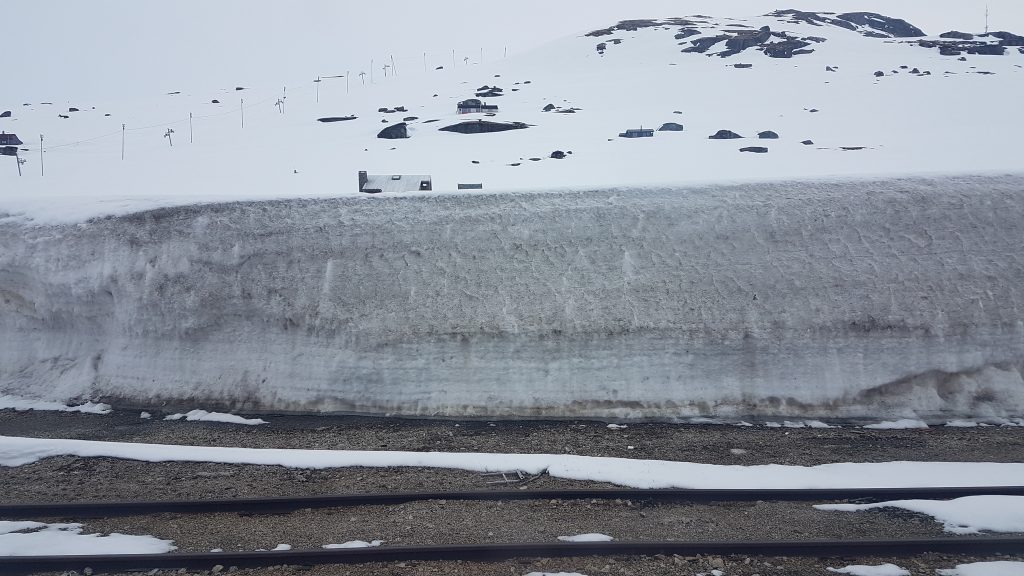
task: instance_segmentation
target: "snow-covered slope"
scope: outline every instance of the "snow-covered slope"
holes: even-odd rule
[[[1024,84],[1024,54],[1011,45],[1003,56],[965,54],[965,61],[919,45],[920,38],[887,38],[889,33],[829,16],[778,15],[739,19],[701,17],[612,27],[608,34],[572,36],[525,55],[478,64],[435,54],[428,59],[399,59],[397,77],[376,63],[372,82],[358,70],[338,70],[349,78],[266,79],[256,86],[184,87],[145,100],[80,102],[71,87],[48,104],[10,101],[18,92],[5,90],[0,107],[13,115],[0,120],[0,128],[21,136],[24,176],[19,178],[13,158],[0,157],[0,212],[46,221],[79,221],[89,217],[201,201],[357,195],[357,171],[433,175],[435,191],[452,192],[459,183],[481,183],[491,191],[662,185],[701,182],[804,178],[828,175],[876,175],[1020,170],[1017,137],[1024,127],[1018,100]],[[469,135],[438,131],[444,126],[483,115],[456,115],[456,104],[485,87],[501,87],[503,96],[481,98],[501,108],[492,120],[530,124],[525,130]],[[704,53],[681,51],[711,37],[755,33],[764,25],[775,35],[736,54],[721,57],[729,41],[724,39]],[[771,58],[763,47],[799,38],[813,53]],[[657,128],[671,121],[685,126],[683,132],[656,132],[654,138],[624,139],[617,136],[628,128]],[[378,132],[407,118],[409,139],[379,140]],[[745,140],[708,140],[722,128],[741,134]],[[767,146],[768,154],[739,153],[745,146]],[[316,118],[352,116],[354,120],[321,124]],[[776,131],[778,140],[758,140],[761,131]],[[987,43],[1015,43],[991,36],[974,40]],[[542,112],[548,103],[574,113]],[[573,153],[560,160],[549,157],[556,150]],[[39,134],[44,134],[44,160],[39,157]],[[379,113],[400,106],[408,112]],[[121,160],[123,123],[125,159]]]
[[[697,415],[924,418],[1020,416],[1024,411],[1021,227],[1024,187],[1014,140],[1024,124],[1018,110],[1024,57],[1006,34],[969,40],[915,36],[911,26],[883,18],[786,12],[742,21],[710,18],[629,22],[555,43],[533,54],[483,65],[436,62],[376,79],[323,79],[319,87],[266,85],[162,95],[151,101],[19,106],[0,123],[29,141],[22,178],[12,162],[0,174],[0,261],[0,394],[148,406],[155,402],[255,410],[349,411],[414,415],[684,417]],[[375,174],[431,174],[435,192],[372,196],[356,193],[358,169]],[[463,135],[438,129],[468,119],[527,123],[527,129]],[[498,86],[503,95],[480,98],[501,108],[494,117],[455,114],[455,104]],[[672,122],[685,128],[644,138],[619,138],[624,130]],[[408,139],[379,139],[376,133],[407,118]],[[45,132],[45,177],[31,139]],[[905,177],[924,172],[995,173],[985,176]],[[455,191],[457,183],[483,183],[484,192]],[[733,130],[745,139],[708,139],[719,130]],[[320,123],[316,118],[351,116],[354,120]]]

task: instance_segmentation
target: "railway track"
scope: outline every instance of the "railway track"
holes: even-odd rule
[[[0,574],[18,574],[89,569],[99,572],[127,572],[158,569],[188,569],[207,570],[216,565],[249,568],[285,565],[351,564],[418,561],[497,561],[515,558],[561,558],[591,556],[633,557],[663,555],[732,555],[834,558],[871,556],[900,557],[931,553],[974,556],[1001,555],[1024,555],[1024,536],[1004,537],[981,536],[875,540],[842,540],[629,541],[562,543],[513,543],[391,546],[350,549],[315,549],[276,551],[67,556],[28,556],[0,557]],[[546,500],[571,501],[619,500],[698,503],[728,503],[762,501],[876,501],[898,499],[943,499],[977,495],[1024,495],[1024,486],[997,487],[869,488],[834,490],[646,490],[624,489],[571,490],[494,490],[459,492],[413,492],[382,494],[351,494],[307,497],[178,501],[0,504],[0,518],[24,520],[30,518],[104,518],[169,513],[178,515],[235,512],[257,514],[278,514],[302,509],[337,508],[360,506],[393,506],[416,501],[501,501]]]

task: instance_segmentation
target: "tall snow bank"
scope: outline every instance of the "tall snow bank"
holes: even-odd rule
[[[1024,210],[1024,177],[964,177],[846,182],[808,182],[669,189],[520,194],[439,194],[238,203],[171,208],[73,225],[33,226],[0,220],[0,392],[58,401],[85,396],[123,405],[206,406],[227,411],[340,411],[430,416],[645,417],[743,416],[912,418],[999,417],[1024,415],[1024,327],[1018,305],[1024,301],[1024,271],[1019,232]]]

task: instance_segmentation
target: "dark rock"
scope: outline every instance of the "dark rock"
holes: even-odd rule
[[[358,117],[354,116],[332,117],[324,117],[316,119],[318,122],[327,123],[339,122],[344,121],[348,121],[356,119]]]
[[[740,149],[741,152],[764,153],[768,153],[768,147],[750,146],[752,147],[745,147]]]
[[[384,123],[388,123],[390,122],[386,119],[382,119],[381,122]]]
[[[77,112],[81,111],[77,108],[75,107],[70,107],[68,110],[69,113],[73,112]]]
[[[843,150],[850,151],[862,150],[866,148],[865,147],[861,146],[856,146],[852,147],[848,146],[839,147]]]
[[[69,119],[70,117],[70,116],[62,114],[58,114],[59,117],[65,119]]]
[[[910,73],[915,74],[920,74],[920,70],[919,69],[915,67],[910,72]]]
[[[484,86],[477,88],[476,91],[484,91],[489,90],[492,88],[488,85],[484,85]]]
[[[774,58],[789,58],[793,56],[795,51],[810,45],[809,43],[798,40],[786,40],[780,42],[770,43],[763,46],[762,51],[768,56]]]
[[[704,53],[716,44],[727,40],[731,37],[727,35],[721,35],[717,36],[699,38],[690,42],[692,46],[681,51],[685,53]]]
[[[966,48],[965,50],[968,54],[983,55],[1004,55],[1007,47],[1000,45],[979,45],[977,46],[971,46]]]
[[[414,116],[408,116],[403,118],[403,122],[409,122],[413,121],[418,120],[418,117]]]
[[[909,68],[909,66],[905,65],[900,65],[899,68],[904,70]]]
[[[939,51],[940,55],[947,56],[958,56],[962,54],[961,48],[960,50],[958,45],[939,45]]]
[[[402,113],[409,111],[403,106],[398,106],[394,108],[395,113],[396,112],[404,112]]]
[[[810,42],[818,43],[822,43],[827,41],[827,39],[825,38],[813,36],[810,36],[802,38],[802,40]]]
[[[235,87],[235,91],[240,91],[245,90],[245,87]]]
[[[533,157],[528,159],[531,161],[541,161],[542,159],[538,157]]]
[[[610,40],[614,45],[618,45],[622,43],[622,39],[614,38]]]
[[[815,113],[819,112],[819,110],[815,108],[813,108],[808,111],[811,113]]]
[[[522,165],[520,164],[522,163],[512,163],[508,165],[513,167]]]
[[[826,71],[829,72],[834,72],[837,70],[831,66],[826,66]]]
[[[738,139],[743,137],[729,130],[725,130],[723,129],[708,137],[710,139]]]
[[[472,160],[471,163],[474,164],[480,164],[480,162],[476,160]]]
[[[771,32],[769,26],[764,26],[756,31],[744,31],[726,40],[726,46],[727,50],[738,52],[756,46],[758,46],[768,41],[771,37]]]
[[[502,90],[498,88],[493,88],[489,90],[482,92],[476,92],[475,96],[479,98],[487,98],[498,97],[503,96]]]
[[[944,38],[956,39],[965,40],[973,40],[974,36],[973,34],[956,31],[949,31],[939,35],[939,37]]]
[[[384,139],[404,139],[409,137],[406,123],[402,122],[385,128],[378,133],[377,137]]]
[[[669,18],[658,20],[653,19],[631,20],[625,20],[621,21],[614,26],[589,32],[585,36],[596,37],[610,35],[617,31],[635,31],[644,28],[663,26],[689,26],[695,24],[693,21],[682,18]]]
[[[886,74],[882,71],[875,71],[874,74],[875,77],[882,77]]]
[[[438,122],[440,120],[438,119],[429,119],[431,120],[426,120],[422,122],[422,124]]]
[[[526,81],[521,82],[524,84],[531,84],[532,81],[528,80]]]
[[[677,40],[682,40],[692,36],[699,35],[701,31],[694,29],[685,28],[680,30],[681,31],[673,36]]]
[[[388,108],[384,107],[382,107],[377,110],[380,113],[387,113],[391,112]]]
[[[467,121],[444,127],[438,130],[443,131],[455,132],[463,134],[473,134],[504,131],[529,128],[527,124],[521,122],[503,123],[481,120],[475,121]]]
[[[12,116],[12,112],[9,110],[0,113],[0,118],[5,118],[10,117]]]
[[[677,123],[670,122],[662,125],[657,131],[684,131],[684,126]]]
[[[220,102],[220,101],[216,99],[214,99],[210,101],[214,104],[219,104]]]
[[[563,151],[558,150],[551,152],[550,158],[555,159],[564,159],[566,155]]]
[[[900,38],[917,37],[922,37],[927,35],[918,28],[901,19],[887,17],[876,13],[864,12],[851,12],[851,13],[838,14],[837,18],[861,26],[865,26],[885,33],[892,37]]]
[[[805,140],[801,142],[801,144],[806,145],[812,145],[815,143],[811,140]]]
[[[543,109],[541,109],[545,112],[548,112],[553,110],[556,109],[556,106],[550,103],[546,105],[545,105]]]
[[[1024,37],[1004,31],[989,32],[987,36],[995,37],[1000,39],[1000,45],[1005,46],[1024,47]]]
[[[673,111],[673,114],[680,114],[680,115],[684,112],[680,111],[676,110],[677,111]]]
[[[748,63],[738,63],[733,65],[734,68],[741,69],[747,69],[752,68],[753,65]]]
[[[1018,48],[1019,53],[1024,54],[1024,47],[1020,47],[1022,48]]]
[[[813,53],[815,51],[812,49],[798,49],[791,52],[794,56],[798,55],[802,55],[809,54]]]
[[[778,139],[779,135],[773,131],[763,131],[758,133],[758,139]]]
[[[967,59],[966,57],[962,56],[961,57],[957,59],[960,61],[966,61]]]

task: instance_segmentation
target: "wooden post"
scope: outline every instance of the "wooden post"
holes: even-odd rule
[[[44,137],[41,133],[40,138],[40,158],[41,176],[44,176],[44,166],[43,147]]]
[[[244,99],[240,99],[241,124],[241,128],[244,129]]]
[[[190,136],[190,143],[194,143],[193,134],[193,113],[190,112],[189,120]]]
[[[18,156],[17,152],[17,149],[15,149],[15,154],[16,162],[18,170],[19,177],[23,176],[22,175],[22,171],[21,169],[22,159]]]
[[[125,158],[125,136],[126,126],[123,122],[122,127],[122,137],[121,156],[122,162]]]

